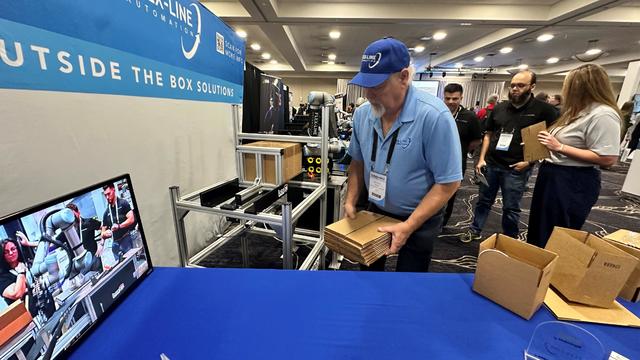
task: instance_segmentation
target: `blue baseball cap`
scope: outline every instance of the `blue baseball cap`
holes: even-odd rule
[[[366,48],[362,57],[360,72],[348,83],[353,84],[366,88],[370,88],[378,86],[388,79],[391,74],[398,72],[410,65],[410,57],[409,52],[405,44],[400,41],[390,37],[387,37],[382,39],[375,41]]]

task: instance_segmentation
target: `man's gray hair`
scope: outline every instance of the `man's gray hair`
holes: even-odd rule
[[[489,103],[493,104],[497,103],[497,101],[499,97],[497,94],[491,94],[487,99],[487,103]]]

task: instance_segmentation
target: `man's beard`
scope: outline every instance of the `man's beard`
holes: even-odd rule
[[[508,93],[508,97],[512,104],[517,105],[521,105],[525,103],[529,98],[531,95],[531,91],[530,89],[525,92],[524,92],[519,95],[514,95],[510,92]]]
[[[381,104],[375,104],[371,103],[371,110],[374,117],[381,118],[384,114],[386,111],[385,107]]]

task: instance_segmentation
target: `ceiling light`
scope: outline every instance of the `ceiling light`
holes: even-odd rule
[[[436,40],[442,40],[447,37],[447,33],[442,31],[440,31],[433,34],[433,39]]]
[[[416,53],[420,53],[424,51],[425,49],[425,47],[421,45],[419,45],[415,47],[414,50]]]
[[[432,39],[432,37],[430,36],[424,36],[419,39],[423,41],[428,41]]]
[[[269,60],[271,58],[271,54],[266,52],[264,53],[262,53],[261,56],[262,59]]]
[[[459,26],[471,26],[472,24],[473,23],[464,22],[459,24],[461,25]]]
[[[499,52],[502,54],[507,54],[512,52],[513,48],[511,47],[504,47],[499,50]]]
[[[237,35],[242,38],[246,38],[247,36],[247,35],[246,31],[238,29],[236,32]]]
[[[334,31],[336,30],[329,32],[329,37],[332,39],[339,39],[341,36],[341,32],[339,31]]]
[[[274,59],[273,58],[270,62],[270,64],[278,64],[278,61]]]
[[[453,66],[455,66],[455,68],[461,68],[465,65],[462,63],[457,63]]]
[[[528,64],[520,64],[518,67],[519,70],[524,71],[522,70],[527,70],[529,68]]]
[[[261,50],[261,46],[257,43],[253,43],[249,46],[254,50],[257,51]]]
[[[601,49],[597,48],[591,48],[584,53],[587,55],[596,55],[601,53],[602,51]]]
[[[328,61],[327,63],[330,65],[334,65],[335,63],[335,61]]]
[[[336,60],[336,54],[332,54],[334,53],[330,54],[329,53],[328,58],[330,60]]]
[[[550,58],[549,58],[545,61],[549,64],[554,64],[558,62],[559,60],[560,59],[556,57],[552,57]]]
[[[554,38],[554,36],[555,35],[551,34],[546,33],[548,34],[543,34],[537,37],[537,41],[541,42],[545,42],[550,40]]]
[[[481,62],[485,59],[484,58],[483,56],[478,56],[474,58],[474,61],[477,62]]]

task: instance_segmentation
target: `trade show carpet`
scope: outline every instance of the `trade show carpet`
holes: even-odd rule
[[[473,272],[475,268],[480,240],[465,244],[458,240],[459,235],[467,231],[473,215],[473,206],[478,196],[478,187],[471,184],[467,175],[458,193],[453,214],[449,222],[450,231],[446,231],[440,236],[434,250],[430,271],[435,272]],[[621,228],[640,232],[640,203],[621,197],[621,190],[628,168],[627,164],[619,164],[609,170],[602,170],[602,189],[598,202],[592,210],[583,230],[602,236]],[[282,268],[281,256],[282,252],[281,242],[272,237],[248,234],[249,268]],[[200,265],[210,267],[242,267],[242,257],[239,237],[231,240],[218,250],[200,263]],[[500,192],[482,233],[483,239],[501,230],[502,198]],[[523,198],[519,239],[526,240],[526,236],[530,202],[537,174],[535,170],[529,182],[528,189]],[[294,256],[294,264],[300,265],[310,250],[305,246],[299,246]],[[340,270],[359,270],[359,265],[352,263],[345,259],[340,264]],[[394,271],[396,262],[396,257],[389,257],[386,264],[387,271]],[[467,169],[471,169],[471,162]]]

